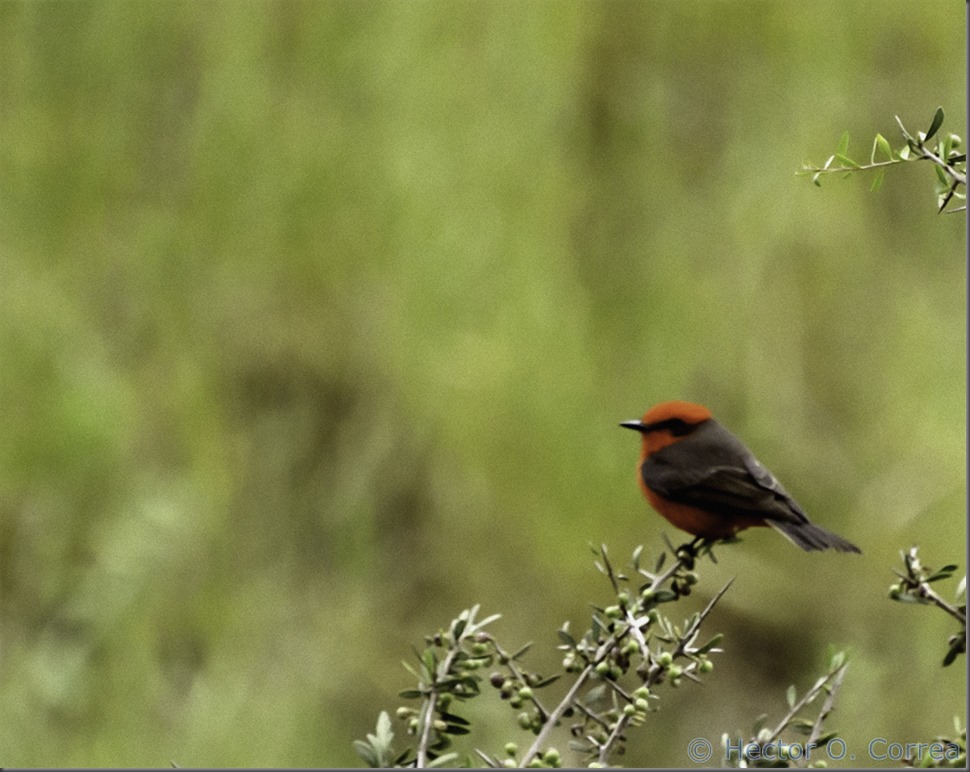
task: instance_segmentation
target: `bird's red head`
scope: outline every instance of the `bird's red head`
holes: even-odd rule
[[[648,425],[673,420],[679,420],[689,424],[697,424],[712,417],[711,412],[702,405],[685,401],[676,400],[660,403],[650,408],[641,419],[641,424]]]
[[[621,426],[635,430],[643,435],[643,458],[679,440],[695,427],[712,418],[711,412],[702,405],[685,401],[676,400],[660,403],[650,408],[639,421],[625,421]]]

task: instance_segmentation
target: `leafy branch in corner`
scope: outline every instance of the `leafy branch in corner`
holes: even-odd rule
[[[943,666],[950,666],[957,656],[966,652],[966,575],[959,583],[955,593],[956,601],[952,603],[946,600],[930,587],[931,583],[950,578],[957,569],[957,565],[949,564],[935,571],[923,565],[914,546],[909,551],[901,553],[906,572],[894,571],[901,580],[890,587],[890,598],[896,601],[936,606],[958,621],[961,627],[960,631],[948,638],[948,650],[943,662]],[[962,596],[963,602],[958,602]]]
[[[668,553],[663,551],[650,571],[640,566],[642,547],[636,548],[627,574],[614,570],[604,545],[595,550],[597,568],[609,579],[616,601],[604,607],[595,607],[590,628],[579,639],[570,634],[568,622],[558,632],[563,654],[563,672],[546,678],[527,669],[521,661],[531,644],[511,652],[500,645],[486,628],[499,618],[497,614],[477,621],[479,606],[463,612],[445,629],[427,638],[424,651],[415,651],[418,665],[405,664],[418,681],[417,688],[405,690],[400,696],[419,705],[398,707],[396,714],[413,743],[399,754],[394,753],[392,721],[386,712],[381,712],[375,733],[354,744],[359,756],[370,766],[427,767],[454,765],[460,754],[452,750],[453,739],[471,733],[471,722],[456,712],[457,704],[481,695],[482,670],[492,669],[487,681],[516,713],[517,727],[534,735],[530,745],[519,759],[519,743],[507,742],[501,754],[492,755],[475,748],[478,758],[493,767],[561,767],[562,755],[551,743],[552,731],[569,720],[572,749],[594,765],[605,765],[612,754],[623,754],[629,728],[640,726],[657,707],[657,689],[664,683],[676,688],[684,679],[696,681],[714,669],[708,655],[718,652],[721,635],[699,645],[701,626],[730,583],[713,596],[704,609],[677,625],[660,612],[660,607],[690,595],[699,578],[694,569],[698,557],[713,557],[713,542],[697,539],[676,549],[667,543],[674,558],[666,568]],[[560,679],[569,684],[554,706],[549,708],[537,693]],[[473,765],[468,754],[463,765]]]
[[[941,135],[934,146],[929,143],[939,132],[944,120],[944,110],[938,107],[926,132],[918,132],[915,137],[906,129],[899,117],[895,117],[905,143],[895,150],[886,138],[877,133],[874,139],[868,163],[859,163],[848,157],[849,132],[842,135],[837,151],[827,159],[821,167],[805,161],[798,175],[812,175],[812,182],[820,188],[822,175],[840,173],[844,176],[857,172],[878,170],[870,187],[873,192],[882,185],[887,167],[922,160],[930,161],[934,167],[937,179],[936,191],[938,211],[952,213],[966,210],[966,205],[946,209],[953,199],[966,201],[966,152],[960,150],[962,143],[961,136],[953,133]]]
[[[951,578],[957,569],[956,564],[948,564],[937,570],[925,566],[919,558],[917,546],[901,553],[905,571],[893,571],[900,579],[890,587],[889,595],[891,599],[901,602],[935,606],[959,622],[960,630],[949,637],[947,643],[948,649],[942,663],[944,667],[951,665],[958,656],[966,653],[966,575],[959,582],[956,589],[954,602],[947,601],[931,587],[931,583]],[[922,758],[907,758],[903,760],[908,766],[966,768],[966,729],[958,715],[954,720],[954,735],[950,737],[938,736],[932,744],[925,744],[928,750]]]
[[[831,659],[827,673],[818,679],[808,691],[799,699],[794,685],[789,687],[787,693],[788,712],[773,729],[767,727],[767,714],[760,716],[755,722],[751,737],[748,741],[734,740],[726,733],[722,737],[725,753],[725,765],[736,767],[788,767],[807,763],[839,735],[833,731],[823,731],[823,724],[833,710],[834,703],[847,669],[844,652],[836,652]],[[818,698],[824,692],[826,696],[817,715],[813,718],[799,717],[800,713]],[[804,742],[787,742],[782,739],[783,734],[789,729],[805,737]]]

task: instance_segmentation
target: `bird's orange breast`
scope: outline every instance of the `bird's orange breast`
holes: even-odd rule
[[[763,517],[754,516],[742,517],[735,515],[726,515],[671,501],[662,497],[647,487],[641,480],[641,487],[651,506],[674,526],[693,535],[711,539],[727,538],[746,528],[767,525]]]

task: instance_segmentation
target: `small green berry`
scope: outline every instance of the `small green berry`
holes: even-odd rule
[[[657,659],[658,663],[661,667],[666,668],[670,667],[673,661],[673,655],[669,652],[665,651],[661,652]]]
[[[524,700],[531,699],[533,695],[533,691],[531,687],[527,686],[522,686],[518,691],[518,697]]]
[[[517,722],[521,729],[530,729],[532,725],[532,719],[528,712],[520,712],[517,717]]]
[[[557,767],[561,764],[561,757],[559,751],[554,748],[549,748],[543,755],[543,761],[550,766]]]
[[[626,704],[623,709],[623,713],[625,716],[632,717],[637,712],[636,707],[632,704]]]
[[[699,664],[698,669],[701,674],[707,674],[713,671],[714,667],[713,662],[707,659],[703,659]]]
[[[605,608],[604,612],[607,617],[611,619],[619,619],[622,615],[622,609],[617,605],[612,605]]]
[[[648,700],[644,698],[640,697],[636,699],[634,704],[637,710],[644,712],[648,711],[650,706]]]
[[[670,678],[677,679],[681,677],[683,673],[683,669],[679,664],[671,664],[668,671]]]
[[[645,686],[640,686],[633,694],[634,697],[640,699],[645,699],[649,697],[650,693],[649,689]]]
[[[517,744],[513,742],[510,742],[505,745],[504,749],[505,753],[509,756],[514,756],[518,753],[518,748]]]

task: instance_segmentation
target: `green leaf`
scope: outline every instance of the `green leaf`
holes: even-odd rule
[[[958,655],[965,652],[965,645],[958,646],[952,646],[947,653],[943,661],[943,667],[947,667],[953,663]]]
[[[838,160],[845,166],[856,169],[861,168],[859,164],[850,158],[843,154],[839,153],[834,157]]]
[[[797,697],[797,693],[794,685],[790,685],[787,690],[786,695],[787,704],[790,708],[794,707]]]
[[[835,159],[835,155],[831,155],[826,161],[823,166],[823,170],[828,170]]]
[[[442,767],[448,765],[453,761],[458,758],[458,754],[454,752],[449,752],[436,758],[428,764],[428,768],[433,768]]]
[[[666,552],[662,552],[659,557],[656,563],[655,570],[656,574],[660,572],[666,560],[667,554]]]
[[[880,168],[874,177],[873,181],[870,187],[870,191],[874,192],[878,191],[881,187],[883,183],[885,176],[885,168]]]
[[[712,637],[710,641],[699,648],[695,653],[699,655],[708,653],[722,641],[724,636],[720,632]]]
[[[367,742],[357,740],[353,742],[356,753],[371,767],[387,767],[391,750],[390,746],[394,736],[391,726],[391,720],[386,711],[382,711],[377,720],[376,733],[367,735]]]
[[[495,613],[476,623],[475,628],[476,630],[480,630],[491,624],[501,618],[501,613]]]
[[[569,633],[565,628],[561,629],[557,630],[557,634],[561,641],[567,646],[571,649],[576,649],[576,641]]]
[[[821,187],[821,183],[820,179],[822,173],[818,172],[813,175],[812,180],[813,184],[818,187]]]
[[[369,768],[377,768],[381,766],[378,760],[377,755],[373,748],[366,742],[359,740],[354,740],[353,745],[356,752]]]
[[[440,691],[455,693],[459,697],[463,697],[479,693],[480,689],[477,676],[464,675],[443,679],[437,683],[437,687]],[[463,693],[456,693],[454,688],[460,686]]]
[[[942,107],[938,107],[935,113],[930,126],[925,135],[924,142],[932,138],[937,132],[942,125],[944,120],[944,112]]]
[[[417,679],[421,681],[422,676],[411,664],[403,660],[401,664]]]
[[[404,699],[416,699],[421,698],[425,696],[425,692],[422,691],[422,690],[410,689],[399,692],[398,696]]]
[[[909,592],[904,592],[900,594],[891,596],[891,599],[901,603],[914,604],[926,604],[930,602],[925,599],[914,595]]]
[[[376,729],[376,737],[382,746],[388,747],[393,740],[394,734],[392,730],[392,725],[390,717],[386,711],[382,711],[378,717]]]
[[[840,668],[845,664],[846,656],[844,651],[837,651],[832,655],[829,666],[830,670],[834,671]]]
[[[844,155],[846,154],[849,142],[849,134],[847,130],[842,136],[839,143],[837,153],[839,155]]]
[[[790,725],[795,732],[808,736],[814,730],[814,722],[803,718],[795,718]]]
[[[879,132],[875,136],[872,152],[871,161],[875,163],[875,158],[877,149],[883,153],[889,161],[894,159],[893,152],[889,142]]]
[[[907,161],[910,159],[911,153],[911,149],[908,144],[904,147],[898,152],[898,157],[900,160]]]
[[[546,678],[539,681],[533,685],[533,689],[540,689],[545,687],[558,680],[561,676],[557,674]]]
[[[955,180],[953,184],[945,193],[941,191],[938,197],[939,202],[938,213],[943,212],[952,198],[956,193],[958,182]]]

